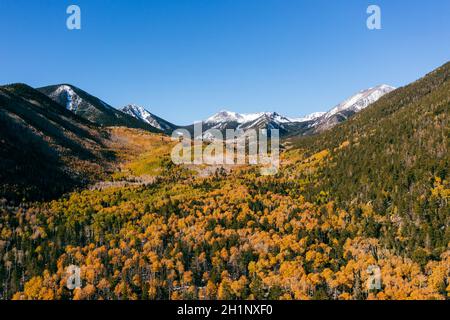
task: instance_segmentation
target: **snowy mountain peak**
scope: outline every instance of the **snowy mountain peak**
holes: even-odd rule
[[[361,91],[349,98],[332,109],[326,113],[325,117],[328,118],[340,112],[347,111],[354,112],[358,112],[375,102],[379,99],[384,95],[396,89],[397,88],[387,85],[383,84],[378,86]]]
[[[147,111],[144,107],[134,104],[130,104],[122,108],[122,111],[131,115],[139,119],[144,120],[148,117],[151,117],[151,113]]]
[[[290,121],[293,122],[303,122],[312,121],[321,117],[327,113],[325,112],[317,112],[310,114],[303,117],[297,118],[290,118]]]
[[[225,110],[222,110],[205,120],[206,123],[215,123],[232,122],[236,122],[240,123],[245,120],[244,119],[242,115],[238,113]]]
[[[279,114],[275,112],[265,112],[259,118],[263,117],[266,119],[280,123],[285,123],[292,122],[291,119],[290,119]]]
[[[154,115],[147,110],[142,106],[134,104],[130,104],[123,107],[121,111],[154,127],[163,131],[169,131],[173,129],[174,125]]]
[[[254,113],[242,114],[235,112],[223,110],[205,120],[204,122],[210,124],[217,124],[229,122],[235,122],[241,124],[247,123],[258,119],[262,117],[268,119],[272,119],[276,121],[283,122],[291,122],[287,117],[282,116],[275,112],[264,112]]]
[[[65,85],[65,84],[57,87],[55,91],[51,93],[50,98],[55,99],[59,97],[64,97],[64,99],[65,105],[67,109],[73,112],[76,112],[79,106],[82,102],[82,98],[78,95],[70,85]]]
[[[317,112],[298,118],[289,118],[281,115],[275,112],[264,112],[243,114],[226,110],[223,110],[206,119],[203,123],[207,129],[217,129],[221,130],[230,129],[243,129],[243,130],[268,128],[269,129],[280,129],[286,133],[299,132],[309,134],[322,131],[328,129],[341,122],[344,121],[354,114],[362,110],[378,100],[384,95],[396,89],[386,84],[382,84],[359,92],[333,108],[327,112]]]

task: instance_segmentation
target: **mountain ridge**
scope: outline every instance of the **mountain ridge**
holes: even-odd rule
[[[223,131],[227,129],[244,130],[257,129],[279,129],[281,135],[307,135],[316,134],[329,129],[346,120],[350,117],[364,109],[385,95],[397,89],[388,85],[382,84],[368,89],[362,90],[342,102],[331,109],[327,112],[317,112],[298,118],[292,118],[281,115],[276,112],[240,113],[226,110],[222,110],[206,119],[202,121],[203,130],[216,129]],[[194,124],[186,127],[192,132]]]
[[[123,112],[152,126],[166,133],[171,134],[173,130],[177,129],[179,127],[159,117],[148,111],[145,107],[134,104],[129,104],[119,109]]]
[[[81,117],[101,126],[123,126],[131,128],[143,129],[148,131],[157,133],[162,131],[145,122],[137,119],[111,106],[102,100],[94,96],[79,88],[69,84],[58,84],[37,88],[37,90],[43,93],[53,100]]]
[[[222,110],[202,121],[203,132],[212,129],[216,129],[224,133],[226,129],[242,130],[261,129],[279,129],[282,136],[305,135],[316,134],[329,129],[340,123],[369,106],[386,94],[396,89],[386,84],[382,84],[368,89],[362,90],[325,112],[315,112],[305,116],[292,118],[281,115],[276,112],[239,113],[231,111]],[[60,84],[39,88],[37,89],[76,114],[90,121],[102,126],[123,126],[143,129],[153,132],[163,132],[170,135],[175,129],[182,128],[194,133],[194,124],[183,126],[176,125],[152,113],[142,106],[131,104],[118,108],[114,108],[98,98],[70,84]]]

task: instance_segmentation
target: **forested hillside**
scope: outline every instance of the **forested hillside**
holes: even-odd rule
[[[374,222],[367,230],[367,235],[382,239],[383,244],[396,249],[397,253],[406,253],[420,260],[433,255],[438,255],[445,249],[450,240],[449,224],[450,220],[448,199],[450,158],[449,145],[450,83],[450,62],[420,80],[386,95],[366,110],[333,130],[312,138],[301,138],[294,142],[306,153],[316,152],[325,148],[330,151],[328,164],[321,168],[319,178],[321,184],[307,188],[312,198],[319,191],[326,191],[338,205],[348,210],[359,205],[370,204],[376,212],[390,220],[382,224]]]

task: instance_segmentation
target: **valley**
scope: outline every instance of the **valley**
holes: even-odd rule
[[[2,189],[0,211],[0,298],[26,300],[78,299],[85,300],[110,299],[334,299],[450,299],[450,187],[448,174],[449,164],[450,62],[409,85],[398,89],[382,87],[383,94],[365,91],[327,112],[298,121],[273,113],[250,115],[222,112],[204,121],[210,128],[279,126],[285,131],[279,172],[273,176],[261,176],[258,166],[243,165],[230,168],[176,165],[171,161],[170,153],[175,142],[164,131],[173,125],[169,122],[150,128],[155,116],[144,112],[120,115],[116,124],[109,112],[118,113],[86,93],[71,88],[84,102],[52,88],[35,89],[22,85],[0,87],[0,156]],[[82,287],[73,290],[66,289],[68,265],[80,266]],[[367,287],[373,266],[380,268],[381,284],[379,288]],[[148,122],[140,121],[135,115],[146,115]]]

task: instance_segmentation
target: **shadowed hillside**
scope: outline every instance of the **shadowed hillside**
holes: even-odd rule
[[[0,88],[0,178],[2,182],[0,188],[0,197],[16,200],[25,200],[48,199],[72,189],[73,187],[88,182],[90,174],[103,172],[100,165],[104,156],[102,154],[103,142],[108,134],[97,129],[89,122],[75,115],[33,88],[22,84],[8,85]]]

